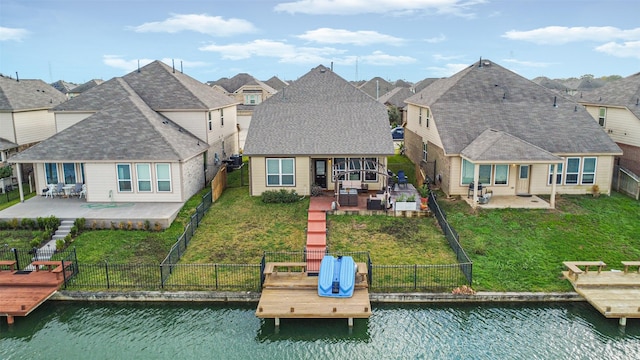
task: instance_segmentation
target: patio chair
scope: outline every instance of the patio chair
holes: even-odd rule
[[[53,195],[56,196],[64,196],[64,184],[62,183],[57,183],[53,191]]]
[[[86,200],[87,187],[86,184],[82,184],[81,189],[81,191],[79,193],[79,198],[83,198],[81,197],[84,196]]]
[[[82,183],[76,183],[74,187],[70,190],[70,196],[80,196],[80,192],[82,191]]]
[[[403,170],[399,170],[397,175],[398,179],[398,185],[400,186],[404,185],[405,189],[406,188],[408,183],[408,179],[405,174]]]
[[[53,198],[54,196],[55,185],[54,184],[50,184],[49,183],[48,188],[45,193],[45,197],[49,197]]]

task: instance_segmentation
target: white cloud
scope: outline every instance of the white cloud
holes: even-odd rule
[[[15,28],[1,27],[0,25],[0,41],[7,41],[11,40],[16,41],[20,41],[30,33],[27,30],[19,28]]]
[[[322,28],[308,31],[301,35],[296,36],[304,40],[325,44],[350,44],[360,46],[364,46],[379,43],[384,43],[390,45],[399,45],[403,43],[404,39],[399,38],[392,36],[379,33],[375,31],[368,31],[364,30],[358,31],[351,31],[342,29]]]
[[[501,36],[513,40],[518,40],[531,42],[544,45],[559,45],[572,42],[585,41],[594,41],[598,42],[609,41],[617,39],[624,40],[640,40],[640,28],[636,28],[627,30],[622,30],[618,28],[609,26],[605,27],[572,27],[550,26],[527,31],[510,30]]]
[[[619,44],[615,42],[610,42],[599,46],[594,49],[597,51],[602,52],[606,54],[618,57],[624,58],[628,57],[640,59],[640,41],[630,41]]]
[[[465,56],[461,55],[450,55],[448,56],[440,54],[433,54],[432,56],[434,60],[439,61],[449,61],[463,58]]]
[[[472,6],[485,3],[485,0],[373,0],[299,0],[295,1],[281,3],[275,6],[274,10],[278,12],[286,12],[292,14],[297,13],[323,15],[350,15],[370,13],[382,13],[405,14],[420,11],[432,10],[441,14],[449,14],[466,17],[473,17],[469,10]]]
[[[415,58],[407,56],[391,55],[384,53],[380,51],[376,51],[371,54],[357,57],[358,61],[364,64],[368,64],[378,66],[392,66],[408,64],[418,62]]]
[[[514,64],[523,66],[528,67],[537,67],[535,68],[547,67],[551,65],[550,63],[541,62],[525,61],[514,59],[503,59],[502,62]]]
[[[425,39],[426,42],[429,43],[439,43],[444,41],[447,39],[445,35],[441,34],[439,36]]]
[[[437,77],[447,77],[451,76],[468,67],[470,64],[447,64],[442,67],[429,67],[426,69],[430,71]]]
[[[260,39],[245,43],[238,43],[223,45],[210,44],[199,48],[199,50],[204,51],[216,52],[220,53],[223,59],[237,60],[246,59],[256,56],[278,58],[280,62],[293,63],[317,63],[331,58],[331,55],[336,55],[344,53],[344,50],[327,47],[318,48],[312,47],[298,47],[282,42],[264,39]]]
[[[153,59],[140,59],[126,60],[120,55],[104,55],[103,60],[104,64],[122,70],[126,73],[136,70],[138,67],[142,67],[154,61]],[[170,66],[174,65],[178,70],[182,61],[182,67],[199,67],[208,66],[207,62],[193,61],[188,61],[181,59],[176,59],[164,58],[160,60]]]
[[[233,18],[229,19],[225,19],[219,16],[210,16],[206,14],[174,14],[169,18],[162,21],[146,23],[130,28],[137,32],[148,32],[177,33],[183,31],[191,31],[214,36],[230,36],[240,34],[255,32],[257,30],[252,23],[246,20]]]

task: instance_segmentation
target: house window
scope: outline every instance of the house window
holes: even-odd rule
[[[85,184],[85,182],[84,178],[85,180],[84,164],[82,163],[80,163],[81,179],[81,183]]]
[[[479,177],[478,182],[484,184],[491,184],[492,169],[492,165],[479,165]]]
[[[430,109],[427,108],[426,111],[425,125],[428,129],[429,126],[430,114]]]
[[[220,110],[220,118],[221,126],[224,126],[224,112],[222,108]]]
[[[422,160],[426,162],[427,160],[427,143],[422,142]]]
[[[256,105],[261,103],[261,94],[244,94],[244,105]]]
[[[556,177],[556,184],[562,184],[563,163],[559,163],[561,164],[557,164],[558,166]],[[554,166],[553,164],[549,166],[549,171],[548,184],[551,186],[553,177]]]
[[[596,162],[596,158],[594,157],[583,158],[582,173],[582,179],[581,184],[595,184]]]
[[[364,162],[365,176],[364,174],[365,181],[369,181],[376,182],[378,181],[378,175],[377,170],[378,172],[377,159],[375,158],[366,158],[365,157]]]
[[[212,112],[210,110],[208,113],[208,127],[209,131],[212,131],[213,129]]]
[[[474,174],[474,164],[464,159],[462,159],[462,163],[461,180],[462,185],[467,185],[473,182]]]
[[[361,180],[361,173],[360,171],[362,167],[361,164],[361,159],[357,158],[350,158],[348,162],[349,166],[348,170],[350,171],[349,174],[349,180]]]
[[[291,158],[270,158],[266,159],[267,171],[267,186],[295,186],[295,159]]]
[[[75,184],[76,182],[75,164],[73,163],[63,163],[63,167],[64,181],[65,184]]]
[[[117,164],[117,172],[118,188],[119,192],[132,192],[132,187],[131,168],[130,164]]]
[[[159,192],[171,192],[171,177],[170,164],[156,164],[156,172],[157,188]]]
[[[494,179],[494,184],[497,185],[506,185],[508,182],[509,165],[495,165],[494,174],[495,172]]]
[[[56,184],[58,183],[57,164],[55,163],[45,163],[44,165],[45,169],[45,173],[46,179],[47,184]]]
[[[598,122],[600,126],[604,127],[605,125],[606,112],[606,108],[604,107],[600,107],[599,110]]]
[[[580,158],[567,158],[566,173],[566,177],[565,184],[570,185],[574,185],[578,184],[579,175],[580,167]]]
[[[423,124],[422,123],[422,109],[420,106],[419,111],[419,117],[418,115],[419,125]]]
[[[150,164],[146,163],[142,163],[140,164],[136,164],[136,170],[138,190],[140,192],[152,192],[151,181],[151,173]]]
[[[342,180],[346,180],[345,179],[344,171],[346,170],[347,163],[347,159],[343,158],[334,158],[333,160],[333,164],[334,164],[332,177],[334,181],[338,180],[338,181]]]

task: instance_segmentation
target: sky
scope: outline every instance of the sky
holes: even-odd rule
[[[279,0],[1,0],[0,5],[0,74],[25,79],[40,79],[49,83],[61,80],[79,84],[95,79],[107,80],[124,75],[154,60],[162,60],[203,83],[246,72],[263,81],[275,76],[283,80],[295,80],[320,64],[333,68],[337,74],[349,81],[372,79],[377,76],[390,81],[401,79],[410,82],[450,76],[480,59],[488,59],[529,79],[541,76],[552,78],[580,77],[588,73],[597,77],[613,75],[627,76],[640,72],[640,0]]]

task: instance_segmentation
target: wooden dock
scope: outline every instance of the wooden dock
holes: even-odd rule
[[[64,279],[69,277],[72,273],[71,267],[72,262],[65,262],[63,267],[61,261],[38,261],[31,264],[37,270],[33,271],[20,271],[15,269],[15,261],[6,261],[4,260],[0,262],[0,316],[6,316],[8,324],[14,324],[14,316],[26,316],[53,295],[64,282]]]
[[[586,261],[568,261],[563,263],[568,270],[563,272],[564,277],[571,282],[576,292],[582,296],[595,308],[607,318],[618,318],[620,325],[625,326],[627,318],[640,318],[640,270],[638,261],[623,261],[624,271],[604,271],[606,264],[601,261],[590,262]]]
[[[356,276],[355,289],[352,297],[346,298],[324,297],[319,296],[317,288],[317,276],[308,276],[306,270],[306,263],[267,263],[265,267],[265,281],[261,297],[255,315],[260,318],[274,318],[276,327],[280,325],[280,318],[346,318],[350,327],[353,327],[353,318],[369,318],[371,314],[371,307],[368,290],[368,275],[366,263],[358,263],[358,272]]]

